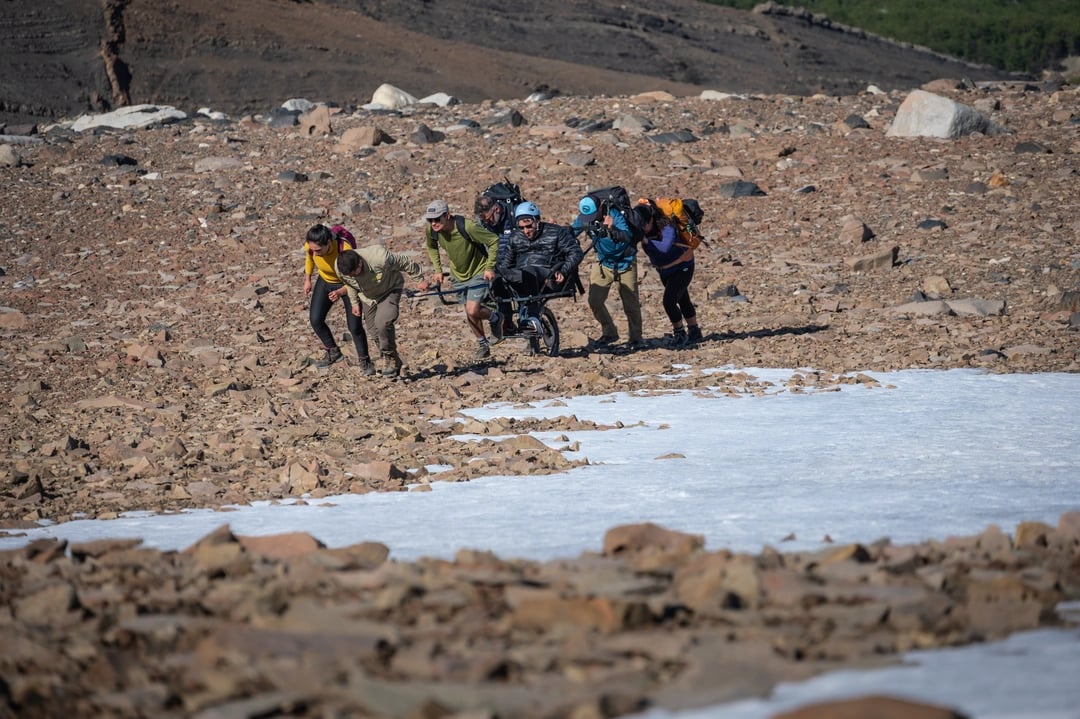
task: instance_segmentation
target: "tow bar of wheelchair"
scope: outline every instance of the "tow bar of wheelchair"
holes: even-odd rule
[[[513,295],[497,298],[492,295],[490,283],[484,282],[473,285],[487,287],[487,292],[482,303],[493,309],[498,302],[509,302],[518,328],[517,332],[503,336],[499,343],[518,339],[527,340],[531,354],[545,354],[553,357],[558,356],[560,347],[560,335],[557,320],[554,313],[547,304],[550,300],[562,297],[575,297],[576,293],[572,286],[559,291],[528,296]],[[437,296],[444,305],[456,305],[459,291],[454,289],[444,290],[441,286],[434,291],[406,293],[407,298],[418,299]],[[530,303],[536,306],[536,316],[530,316],[525,311]]]

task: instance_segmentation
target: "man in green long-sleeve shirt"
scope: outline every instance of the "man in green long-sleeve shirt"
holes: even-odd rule
[[[445,200],[435,200],[428,205],[424,215],[427,225],[425,232],[426,248],[433,267],[432,282],[437,285],[442,283],[443,269],[440,248],[446,251],[452,288],[457,294],[458,302],[464,304],[468,324],[478,342],[475,359],[486,359],[490,357],[490,348],[482,323],[488,322],[496,342],[501,338],[502,319],[498,312],[490,309],[483,304],[490,282],[494,279],[499,237],[471,219],[452,214]],[[422,290],[429,286],[426,282],[421,285]]]

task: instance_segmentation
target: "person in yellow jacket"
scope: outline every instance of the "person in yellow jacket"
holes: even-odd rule
[[[324,357],[316,362],[317,367],[327,367],[343,359],[343,354],[325,320],[336,297],[330,298],[331,293],[344,287],[335,269],[335,263],[340,253],[347,249],[355,248],[355,239],[343,226],[328,227],[322,223],[311,227],[307,232],[305,246],[306,252],[304,290],[305,295],[310,297],[309,318],[312,328],[323,345],[325,352]],[[347,324],[355,346],[359,365],[364,372],[373,367],[369,357],[367,339],[362,320],[351,312],[351,304],[347,299],[345,305]]]
[[[389,252],[384,245],[373,245],[359,249],[347,249],[338,255],[335,268],[345,287],[331,291],[331,302],[346,296],[351,304],[351,314],[358,316],[362,313],[367,330],[373,337],[383,360],[382,376],[398,377],[403,363],[397,350],[395,323],[398,319],[400,300],[404,287],[404,272],[421,284],[424,280],[420,266],[410,258]],[[373,370],[364,374],[375,374]]]

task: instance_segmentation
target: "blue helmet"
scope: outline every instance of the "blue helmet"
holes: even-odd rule
[[[539,208],[532,202],[526,201],[517,205],[515,209],[515,221],[525,216],[533,217],[539,223],[541,215]]]

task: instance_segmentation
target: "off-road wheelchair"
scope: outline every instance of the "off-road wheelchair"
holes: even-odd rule
[[[539,290],[528,294],[521,293],[520,287],[499,277],[489,286],[488,301],[493,307],[498,303],[509,303],[512,310],[514,331],[504,334],[502,341],[525,340],[531,354],[545,354],[552,357],[558,356],[560,348],[560,334],[556,315],[548,305],[552,300],[569,297],[575,299],[583,290],[576,270],[559,285],[555,284],[554,279],[540,280],[533,285]]]
[[[528,294],[521,293],[513,284],[498,277],[491,283],[483,282],[472,286],[486,286],[483,304],[492,310],[509,306],[512,318],[512,330],[504,333],[497,342],[523,340],[527,343],[530,354],[545,354],[552,357],[558,356],[560,349],[560,334],[556,316],[548,305],[549,301],[566,297],[575,298],[584,292],[576,267],[561,285],[555,285],[554,280],[538,282],[540,291]],[[460,290],[439,286],[431,291],[406,293],[406,297],[417,298],[437,296],[443,305],[451,306],[460,304]]]
[[[530,354],[545,354],[552,357],[558,356],[560,348],[560,337],[557,319],[548,303],[555,299],[568,297],[575,298],[584,291],[576,269],[560,286],[554,286],[554,282],[540,281],[540,292],[523,294],[511,283],[497,277],[493,282],[487,284],[487,290],[483,303],[490,309],[508,305],[511,309],[513,331],[504,333],[501,341],[526,341]],[[458,290],[440,288],[426,295],[436,295],[444,305],[458,305]],[[421,297],[425,295],[411,295]]]

